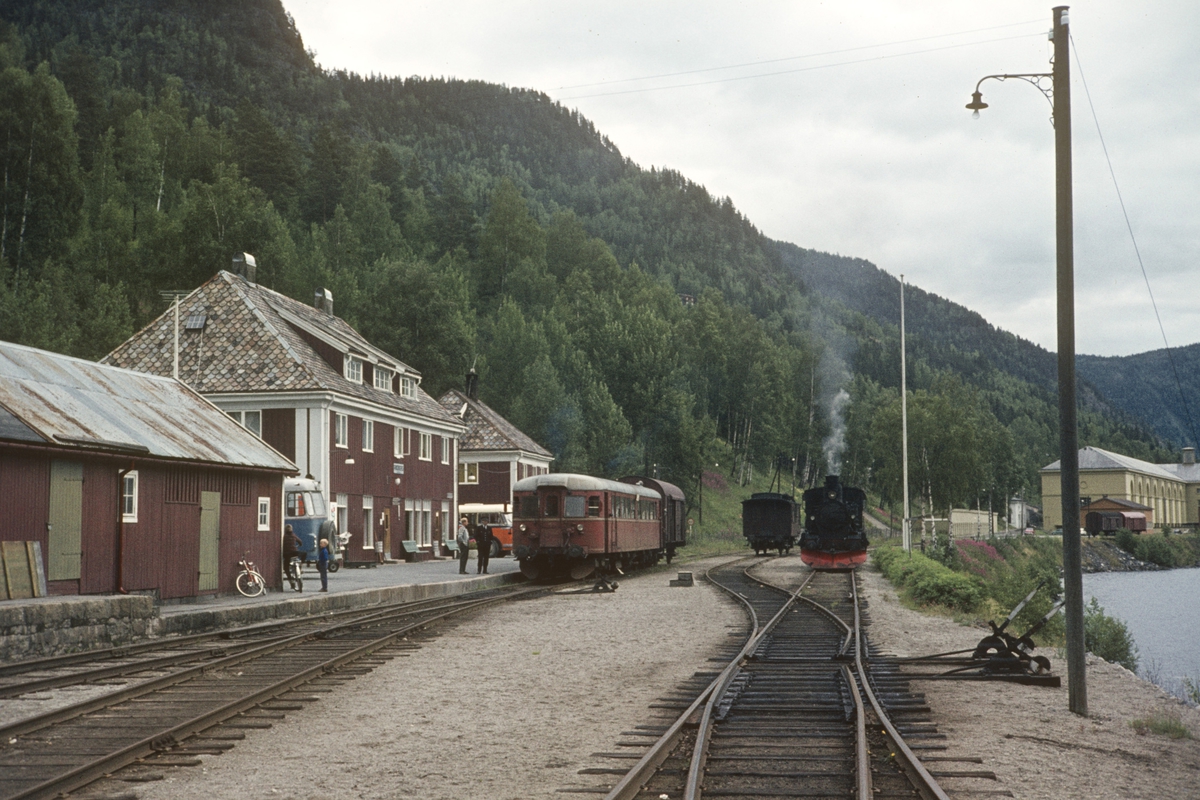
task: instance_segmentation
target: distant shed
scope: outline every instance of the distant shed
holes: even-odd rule
[[[0,541],[39,542],[49,594],[84,594],[126,591],[152,592],[165,599],[233,591],[238,559],[248,552],[271,583],[279,584],[283,477],[298,472],[294,464],[181,382],[0,341]]]

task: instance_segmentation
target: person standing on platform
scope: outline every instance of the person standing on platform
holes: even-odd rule
[[[329,540],[322,538],[319,543],[317,558],[317,565],[320,576],[321,584],[320,592],[327,592],[327,576],[330,557]]]
[[[456,542],[458,550],[459,566],[459,574],[466,574],[466,569],[469,556],[469,551],[470,535],[467,526],[468,519],[464,516],[460,521],[457,531],[456,538]]]
[[[490,529],[485,525],[477,525],[475,537],[477,549],[477,574],[487,574],[490,555],[492,535]]]

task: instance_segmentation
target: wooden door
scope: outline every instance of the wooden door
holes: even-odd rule
[[[81,576],[81,532],[83,465],[79,462],[52,460],[50,478],[48,529],[47,580],[78,580]]]
[[[199,576],[198,591],[202,592],[219,590],[219,552],[221,496],[219,492],[201,491],[201,507],[199,553]]]

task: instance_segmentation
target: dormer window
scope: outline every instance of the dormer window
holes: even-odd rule
[[[402,396],[410,398],[415,398],[416,394],[416,384],[414,380],[406,376],[402,376],[400,380],[400,392]]]
[[[363,380],[363,363],[361,359],[347,354],[344,361],[344,375],[347,380],[356,383],[361,384]]]
[[[383,391],[392,392],[392,378],[393,374],[391,370],[377,365],[374,369],[374,375],[373,382],[375,388]]]

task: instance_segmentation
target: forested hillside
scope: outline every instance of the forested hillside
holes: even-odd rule
[[[43,0],[0,5],[0,337],[95,359],[166,308],[160,292],[194,288],[244,249],[258,257],[260,283],[304,300],[320,285],[332,290],[338,312],[370,339],[424,372],[424,387],[436,395],[478,364],[482,398],[556,453],[556,468],[609,474],[651,469],[689,490],[716,461],[735,476],[782,458],[805,479],[840,466],[857,482],[896,498],[898,342],[882,275],[871,265],[770,242],[732,204],[672,171],[639,168],[583,118],[536,91],[454,80],[370,77],[317,69],[279,0],[237,2]],[[986,323],[965,311],[956,318],[915,289],[910,320],[910,409],[927,424],[909,427],[922,463],[915,490],[935,507],[1036,488],[1036,469],[1057,457],[1056,408],[1043,363],[1007,333],[970,331]],[[1080,440],[1143,457],[1159,455],[1152,435],[1114,417],[1094,395],[1086,404]],[[845,449],[821,443],[844,432]]]
[[[1171,441],[1194,446],[1198,445],[1197,432],[1200,427],[1200,343],[1172,350],[1169,358],[1166,350],[1157,350],[1136,355],[1116,357],[1080,356],[1077,361],[1080,375],[1097,387],[1115,404],[1141,419],[1148,421],[1156,433]]]

